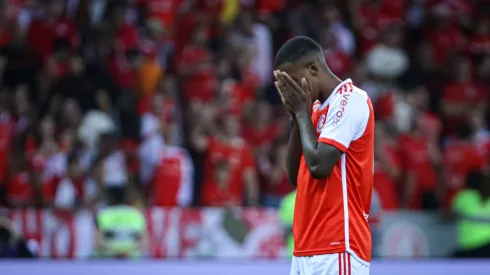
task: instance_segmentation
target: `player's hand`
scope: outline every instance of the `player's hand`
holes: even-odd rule
[[[275,71],[274,75],[276,79],[275,84],[276,88],[277,88],[284,106],[289,113],[296,115],[300,113],[305,111],[309,114],[311,111],[311,105],[312,103],[310,90],[307,82],[304,77],[301,81],[301,86],[296,83],[287,73],[279,71]]]

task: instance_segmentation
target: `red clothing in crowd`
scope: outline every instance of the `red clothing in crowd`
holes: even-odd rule
[[[437,176],[436,171],[432,163],[429,155],[427,138],[423,136],[409,135],[404,135],[399,138],[399,146],[401,154],[401,158],[404,170],[411,174],[415,174],[415,185],[413,195],[409,202],[409,208],[417,209],[421,207],[421,198],[424,191],[434,191],[436,186]]]
[[[465,38],[462,34],[458,27],[450,24],[442,29],[432,29],[426,33],[426,40],[431,44],[433,51],[434,59],[437,64],[444,66],[446,63],[449,56],[452,52],[458,52],[465,51],[467,47],[467,42]]]
[[[177,104],[177,103],[173,97],[165,96],[163,99],[162,115],[161,120],[162,121],[168,124],[172,123],[174,120],[178,105]],[[138,108],[140,115],[150,112],[150,105],[152,100],[154,100],[154,97],[150,95],[146,96],[145,96],[140,100]]]
[[[230,144],[224,142],[217,138],[209,138],[206,156],[204,176],[205,174],[205,182],[202,200],[206,202],[211,202],[214,197],[213,192],[217,190],[222,190],[217,184],[215,180],[215,166],[218,161],[227,161],[229,166],[230,174],[229,181],[225,192],[231,193],[231,198],[240,198],[240,203],[244,195],[244,185],[243,174],[248,169],[254,169],[254,161],[249,146],[242,140],[235,141]]]
[[[257,12],[274,13],[281,11],[285,6],[285,1],[283,0],[256,0],[256,8]]]
[[[377,193],[380,200],[381,206],[383,210],[393,210],[398,209],[399,205],[398,195],[397,188],[398,190],[397,181],[398,179],[392,177],[378,159],[375,158],[374,167],[374,188]],[[402,163],[400,159],[398,148],[395,148],[395,146],[387,144],[383,151],[387,159],[385,161],[399,171],[403,170],[402,169]]]
[[[242,204],[243,198],[242,196],[233,190],[233,182],[228,182],[223,184],[223,186],[220,186],[219,183],[212,179],[204,180],[204,189],[202,195],[202,204],[205,206],[225,207],[228,206],[239,206]]]
[[[265,190],[264,190],[266,194],[271,195],[284,196],[288,194],[294,190],[293,186],[290,184],[286,173],[284,173],[280,181],[275,184],[269,183],[265,186]]]
[[[434,138],[438,138],[440,133],[441,133],[442,128],[442,124],[438,116],[434,114],[429,112],[425,112],[418,118],[419,120],[419,124],[421,128],[427,137],[431,139]]]
[[[32,167],[35,172],[41,177],[41,192],[44,203],[45,202],[53,203],[54,201],[59,184],[65,172],[66,167],[64,167],[62,157],[61,155],[54,155],[50,157],[46,157],[38,155],[32,159]]]
[[[10,202],[22,203],[26,203],[31,202],[34,197],[34,191],[29,173],[29,172],[25,171],[21,171],[11,176],[8,184],[7,191],[7,196]]]
[[[15,123],[12,117],[6,112],[0,113],[0,185],[4,184],[7,180],[8,168],[8,158],[9,154],[8,152],[10,148],[11,144],[13,131]]]
[[[485,103],[487,98],[486,93],[479,85],[472,83],[451,83],[445,86],[443,90],[442,99],[444,103],[459,104],[465,104],[472,107],[470,108],[475,108],[483,103]],[[463,115],[459,116],[444,117],[445,129],[445,134],[453,134],[457,131],[459,126],[465,121],[467,115]]]
[[[451,140],[446,146],[444,152],[444,162],[447,168],[446,191],[445,206],[449,206],[454,195],[463,188],[466,186],[466,178],[471,172],[478,171],[484,167],[487,163],[487,158],[486,154],[479,151],[479,147],[472,142],[468,142],[455,140]]]
[[[193,163],[187,151],[181,147],[166,146],[162,154],[162,157],[160,163],[156,168],[154,177],[150,191],[150,196],[153,206],[166,206],[170,207],[177,206],[186,206],[190,204],[192,199],[193,181]]]
[[[384,91],[383,94],[378,97],[375,103],[375,107],[374,109],[376,114],[376,118],[379,119],[391,118],[392,117],[394,112],[395,98],[395,93],[392,91]]]
[[[124,51],[137,48],[137,47],[139,40],[139,34],[137,29],[134,25],[130,24],[124,24],[119,27],[119,28],[116,33],[119,45],[123,48],[117,50],[124,50]]]
[[[384,0],[379,4],[375,3],[373,4],[366,2],[362,4],[357,14],[359,23],[358,26],[360,28],[359,32],[360,44],[360,51],[362,55],[368,52],[378,41],[379,34],[382,29],[387,26],[394,23],[403,23],[405,7],[405,0]]]
[[[220,29],[219,19],[224,5],[225,0],[208,0],[206,1],[198,1],[198,9],[206,15],[208,16],[210,24],[210,35],[213,36],[217,35]]]
[[[53,51],[54,42],[58,39],[62,39],[67,41],[73,48],[78,42],[76,26],[73,21],[65,18],[52,19],[46,18],[37,20],[34,20],[30,25],[27,36],[27,42],[33,49],[38,54],[45,60]]]
[[[132,88],[136,86],[137,80],[137,72],[134,67],[130,64],[126,58],[121,54],[114,54],[109,61],[109,70],[112,76],[115,81],[120,87],[127,88]]]
[[[183,86],[184,99],[188,102],[194,99],[204,102],[208,102],[212,100],[214,96],[214,91],[216,84],[215,74],[211,65],[206,68],[200,69],[186,77]],[[200,48],[190,45],[189,45],[184,48],[179,61],[179,67],[189,67],[193,68],[201,66],[201,64],[207,63],[211,64],[212,58],[210,53],[206,49]]]
[[[243,137],[252,148],[258,148],[256,147],[271,145],[277,137],[281,129],[281,125],[277,124],[273,124],[262,129],[248,125],[243,128],[242,133]]]
[[[486,54],[490,53],[490,35],[486,35],[484,36],[476,36],[474,37],[470,40],[469,51],[474,54]]]
[[[331,71],[336,75],[341,78],[345,78],[346,75],[351,72],[352,64],[351,58],[349,55],[342,51],[338,50],[327,50],[324,52],[325,58],[325,60]]]
[[[179,5],[181,4],[182,0],[139,0],[138,4],[145,7],[147,18],[153,18],[158,20],[162,23],[162,27],[168,30],[172,30],[176,21],[177,14]]]

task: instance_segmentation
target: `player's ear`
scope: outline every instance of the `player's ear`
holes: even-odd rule
[[[307,69],[312,76],[317,76],[319,69],[317,65],[313,62],[309,62],[307,65]]]

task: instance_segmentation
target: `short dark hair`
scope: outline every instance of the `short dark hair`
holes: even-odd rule
[[[304,57],[311,54],[316,54],[319,56],[323,56],[323,50],[321,46],[315,41],[313,39],[306,36],[297,36],[292,38],[282,45],[276,54],[274,64],[276,68],[286,63],[295,63]]]

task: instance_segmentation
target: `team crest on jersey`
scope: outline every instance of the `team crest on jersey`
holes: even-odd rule
[[[321,104],[319,103],[321,102],[316,101],[313,106],[312,108],[313,112],[317,111],[319,108]]]
[[[322,132],[321,131],[325,125],[326,121],[326,116],[327,115],[323,114],[319,117],[319,119],[317,123],[316,131],[318,132]]]

